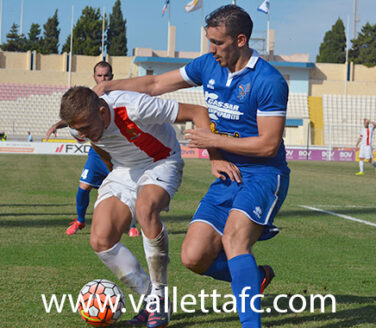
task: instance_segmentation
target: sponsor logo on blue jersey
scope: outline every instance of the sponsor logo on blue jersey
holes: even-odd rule
[[[205,90],[205,99],[208,106],[208,110],[209,116],[212,120],[216,120],[220,117],[232,120],[239,120],[241,115],[245,114],[239,111],[239,105],[225,102],[218,100],[218,96],[216,93],[212,93]]]
[[[212,89],[214,89],[215,80],[214,79],[210,79],[207,85],[207,88]]]
[[[246,97],[250,90],[250,86],[251,87],[250,83],[247,83],[245,86],[241,84],[239,84],[239,93],[237,97],[239,100],[243,100]]]

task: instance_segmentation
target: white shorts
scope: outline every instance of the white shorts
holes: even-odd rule
[[[128,206],[131,211],[133,219],[135,216],[135,205],[137,197],[143,186],[153,184],[161,187],[168,192],[171,200],[181,184],[184,162],[182,159],[164,159],[141,168],[116,168],[107,176],[98,190],[98,196],[94,208],[102,201],[110,197],[114,196],[121,200],[124,204]],[[168,211],[168,207],[163,210]]]
[[[359,158],[368,159],[372,159],[373,157],[372,149],[370,145],[363,145],[361,146],[360,147],[359,154]]]

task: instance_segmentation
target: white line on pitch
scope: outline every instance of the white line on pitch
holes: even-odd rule
[[[301,207],[315,211],[324,213],[339,217],[352,221],[353,221],[376,227],[376,224],[371,222],[355,218],[350,216],[337,213],[330,211],[317,208],[303,205],[298,205]]]

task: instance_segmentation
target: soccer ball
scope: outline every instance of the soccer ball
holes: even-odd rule
[[[123,309],[125,305],[125,299],[123,293],[117,285],[110,281],[103,279],[97,279],[86,284],[81,290],[78,296],[79,298],[79,307],[78,305],[79,312],[84,321],[92,325],[103,327],[110,325],[120,318]]]

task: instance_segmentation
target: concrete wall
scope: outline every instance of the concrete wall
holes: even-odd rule
[[[285,145],[294,146],[299,146],[299,145],[303,146],[308,144],[311,145],[311,140],[308,140],[307,135],[308,137],[310,123],[309,119],[303,119],[303,125],[294,127],[290,126],[286,126],[285,128],[284,135],[284,139]]]
[[[47,85],[68,86],[69,73],[67,72],[69,57],[66,53],[59,55],[58,54],[44,55],[33,52],[20,53],[14,52],[0,52],[0,83],[13,83],[32,84]],[[94,84],[93,75],[93,68],[96,63],[102,60],[102,56],[91,56],[73,55],[72,60],[71,85],[86,85],[90,86]],[[137,66],[133,64],[134,57],[107,56],[106,60],[112,65],[115,79],[139,75]]]
[[[286,68],[279,68],[282,74],[289,78],[290,92],[299,93],[304,93],[308,95],[321,97],[325,94],[371,95],[376,95],[376,67],[370,68],[360,65],[350,65],[350,80],[346,82],[346,64],[335,64],[317,63],[314,69]],[[67,63],[69,58],[66,53],[59,55],[55,54],[49,55],[44,55],[33,52],[20,53],[14,52],[0,52],[0,84],[5,82],[50,85],[68,85]],[[178,68],[183,64],[163,63],[154,63],[151,68],[146,64],[134,64],[134,57],[115,57],[107,56],[106,60],[113,66],[113,71],[116,79],[146,74],[146,70],[151,69],[155,75]],[[72,85],[92,85],[93,66],[102,59],[102,56],[88,56],[74,55],[72,59]],[[166,51],[159,51],[145,48],[139,49],[135,48],[135,56],[154,56],[161,57],[166,56]],[[175,58],[194,58],[200,54],[192,52],[175,52]]]
[[[350,77],[349,81],[346,81],[347,69],[345,64],[338,64],[316,63],[315,68],[311,70],[309,75],[310,87],[309,95],[321,97],[325,94],[352,95],[376,95],[376,67],[371,68],[361,65],[350,65],[349,69],[350,69],[349,75]]]

